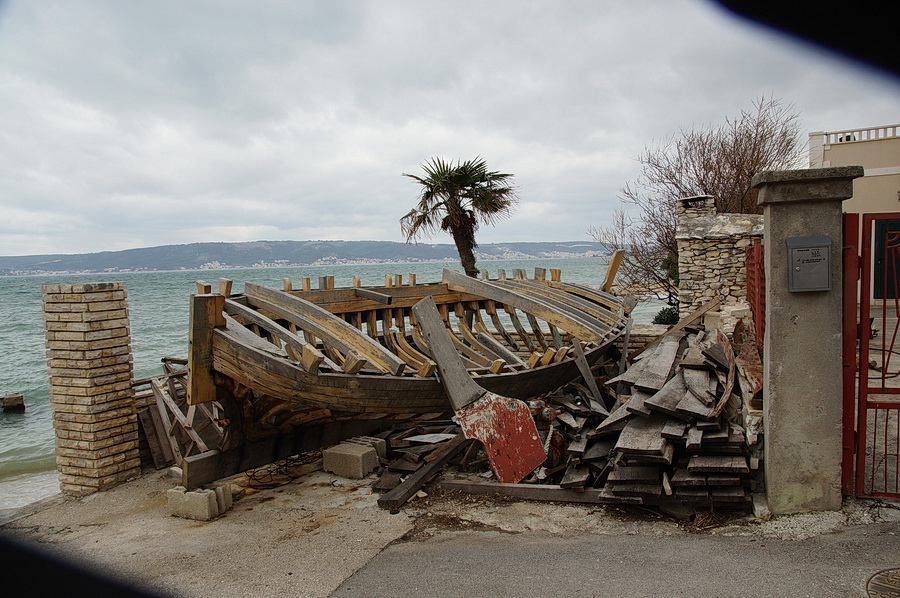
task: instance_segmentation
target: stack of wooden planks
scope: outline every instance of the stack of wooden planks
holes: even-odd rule
[[[608,380],[596,392],[576,383],[531,405],[548,454],[547,462],[522,484],[443,479],[442,487],[474,493],[501,493],[528,499],[591,503],[651,505],[681,517],[709,508],[747,510],[761,494],[754,493],[758,482],[761,450],[761,415],[748,403],[761,400],[761,385],[752,379],[754,371],[760,371],[758,359],[732,343],[719,329],[708,333],[688,325],[673,328],[641,353],[633,352],[631,365],[623,374]]]
[[[748,507],[751,503],[750,487],[754,486],[748,459],[748,445],[741,418],[741,384],[734,351],[727,337],[719,329],[708,333],[683,328],[666,335],[651,349],[643,353],[624,374],[607,381],[607,389],[616,388],[617,401],[608,417],[591,429],[572,424],[571,400],[549,403],[568,414],[557,418],[569,438],[567,471],[559,485],[568,488],[600,488],[600,497],[611,502],[654,504],[677,501],[683,505],[701,507]]]

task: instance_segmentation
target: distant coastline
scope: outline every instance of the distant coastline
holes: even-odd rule
[[[260,241],[240,243],[203,243],[165,246],[98,253],[25,256],[0,256],[0,276],[18,276],[76,274],[121,273],[258,268],[275,268],[334,265],[453,262],[458,260],[455,247],[449,244],[410,244],[382,241]],[[604,244],[591,241],[485,244],[479,246],[475,257],[481,261],[528,259],[601,257],[609,255],[609,248]]]

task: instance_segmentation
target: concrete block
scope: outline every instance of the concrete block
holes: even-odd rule
[[[170,515],[200,521],[208,521],[219,515],[217,496],[215,491],[202,489],[188,492],[182,485],[167,491],[167,509]]]
[[[375,449],[379,459],[387,459],[387,441],[384,439],[367,436],[358,436],[345,441],[346,442],[370,446]]]
[[[220,515],[229,510],[233,504],[233,494],[230,484],[224,484],[220,486],[217,486],[214,490],[216,496],[218,511]]]
[[[361,479],[376,469],[379,464],[377,452],[372,446],[350,443],[342,443],[323,450],[323,469],[328,472],[332,472],[339,476],[354,479]]]

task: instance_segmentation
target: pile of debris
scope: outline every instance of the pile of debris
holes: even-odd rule
[[[574,384],[549,397],[529,403],[548,456],[546,462],[520,484],[443,480],[443,487],[481,493],[503,493],[524,498],[608,504],[640,504],[676,509],[746,509],[752,505],[759,483],[761,445],[759,399],[761,394],[760,365],[753,338],[746,339],[741,325],[736,329],[734,346],[718,328],[710,332],[679,325],[631,358],[631,366],[622,374],[597,385],[593,379]],[[480,444],[466,439],[451,421],[436,421],[383,434],[389,448],[383,473],[373,488],[384,493],[378,503],[386,509],[398,508],[451,461],[464,469],[478,458]]]

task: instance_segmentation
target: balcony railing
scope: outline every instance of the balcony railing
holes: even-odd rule
[[[900,136],[900,124],[868,128],[810,134],[810,136],[817,135],[822,135],[825,145],[832,144],[855,142],[871,141],[896,137]]]

